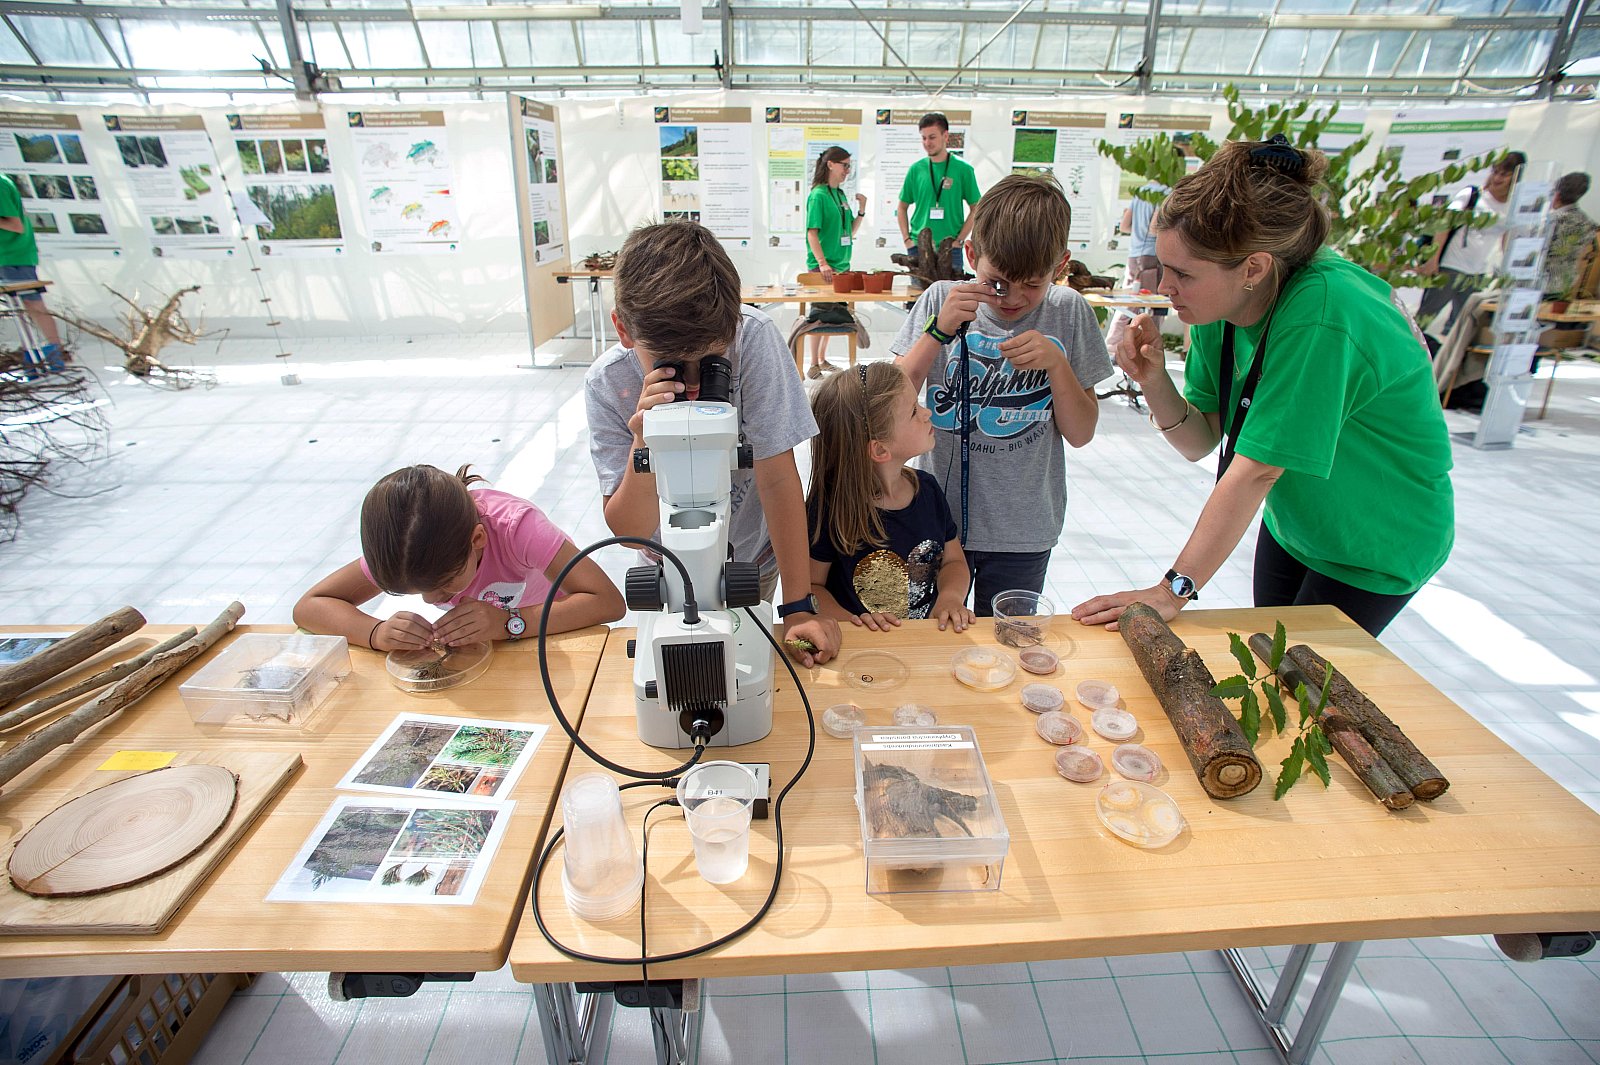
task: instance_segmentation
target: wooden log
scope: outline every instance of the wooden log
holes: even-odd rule
[[[1206,793],[1219,800],[1248,794],[1262,782],[1263,770],[1236,720],[1221,699],[1210,693],[1216,682],[1203,660],[1177,637],[1154,609],[1137,603],[1127,608],[1118,619],[1118,626],[1144,676],[1172,724]]]
[[[1449,782],[1392,720],[1335,668],[1329,686],[1328,704],[1353,722],[1362,735],[1418,800],[1431,801],[1448,790]],[[1299,644],[1286,649],[1285,660],[1291,660],[1305,674],[1319,679],[1327,674],[1327,661],[1307,645]]]
[[[155,657],[179,646],[196,635],[196,628],[189,627],[160,644],[133,658],[115,665],[57,693],[37,699],[0,714],[0,733],[16,728],[58,706],[115,682],[135,672]]]
[[[1404,809],[1414,804],[1415,798],[1393,769],[1370,745],[1354,722],[1330,702],[1321,715],[1321,726],[1330,743],[1358,778],[1385,807],[1394,810]],[[1280,686],[1292,695],[1298,685],[1304,684],[1308,692],[1320,693],[1321,675],[1313,679],[1303,672],[1286,654],[1281,662],[1277,675]],[[1248,644],[1264,662],[1270,663],[1272,638],[1264,633],[1256,633],[1249,638]]]
[[[234,628],[246,608],[236,600],[203,630],[180,646],[158,656],[90,702],[28,736],[0,756],[0,788],[55,748],[71,742],[88,729],[140,700],[214,644],[219,639]]]
[[[144,616],[131,606],[120,609],[20,662],[0,668],[0,707],[7,705],[20,695],[46,682],[66,670],[78,665],[145,625]]]

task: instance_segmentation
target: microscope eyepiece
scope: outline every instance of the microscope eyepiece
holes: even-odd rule
[[[700,387],[698,397],[698,401],[721,402],[730,402],[732,368],[731,362],[725,355],[714,354],[703,357],[700,361]]]

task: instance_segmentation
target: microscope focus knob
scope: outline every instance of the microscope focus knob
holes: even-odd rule
[[[754,606],[761,601],[761,586],[760,568],[757,563],[730,561],[724,565],[724,601],[729,609]]]
[[[641,611],[658,611],[662,609],[664,602],[661,584],[661,567],[657,564],[648,564],[629,568],[626,574],[625,585],[625,600],[630,610]]]
[[[650,680],[645,683],[644,693],[646,698],[654,700],[658,697],[658,686],[656,681]]]
[[[632,453],[632,462],[634,473],[647,473],[651,472],[649,448],[635,448]]]
[[[636,639],[629,639],[626,643],[626,656],[629,660],[636,658],[637,643]]]

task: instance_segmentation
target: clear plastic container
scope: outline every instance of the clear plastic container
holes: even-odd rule
[[[401,690],[413,694],[430,694],[444,691],[470,683],[489,669],[493,644],[485,642],[448,648],[432,647],[420,650],[398,650],[390,652],[386,659],[386,668],[391,682]]]
[[[241,633],[179,688],[180,697],[195,723],[220,727],[304,731],[310,727],[321,706],[352,666],[345,637],[289,634]]]
[[[973,730],[968,726],[916,727],[867,727],[855,734],[856,795],[864,850],[867,893],[872,894],[911,892],[998,891],[1010,838]]]
[[[1163,791],[1147,783],[1125,780],[1107,784],[1096,797],[1096,812],[1103,825],[1120,838],[1136,846],[1150,848],[1163,846],[1175,840],[1182,832],[1186,823],[1175,801]]]
[[[951,661],[952,674],[958,682],[972,689],[985,692],[1000,690],[1011,683],[1016,674],[1015,662],[1008,655],[982,647],[969,647],[957,653]]]

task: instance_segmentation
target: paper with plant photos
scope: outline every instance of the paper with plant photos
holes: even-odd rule
[[[514,804],[502,802],[431,802],[427,800],[345,796],[336,799],[265,900],[269,901],[308,902],[421,903],[469,905],[474,901],[507,827]]]
[[[397,716],[337,786],[341,788],[376,791],[396,795],[497,799],[506,798],[537,749],[547,729],[547,725],[473,720],[408,713]]]
[[[79,117],[67,114],[0,111],[0,167],[16,186],[41,251],[53,259],[120,255],[120,243],[114,226],[107,216],[105,203],[114,197],[87,153]]]
[[[102,119],[115,144],[134,207],[158,257],[205,258],[230,258],[236,250],[233,214],[215,152],[201,115],[107,115]]]
[[[282,256],[330,256],[343,254],[344,237],[335,194],[334,173],[322,114],[226,114],[226,118],[243,176],[247,198],[268,220],[253,227],[263,254]]]

